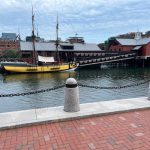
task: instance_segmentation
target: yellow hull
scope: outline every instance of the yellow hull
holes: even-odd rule
[[[77,65],[73,64],[65,64],[61,65],[55,65],[39,66],[16,66],[14,65],[10,66],[12,65],[6,66],[4,66],[4,68],[7,72],[18,73],[38,73],[51,72],[55,72],[68,70],[72,70],[77,68]]]

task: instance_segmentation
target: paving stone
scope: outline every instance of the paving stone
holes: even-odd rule
[[[140,115],[140,112],[135,112],[135,114]]]
[[[124,121],[127,120],[123,117],[121,116],[118,118]]]
[[[92,125],[96,125],[96,123],[92,121],[91,124]]]
[[[133,123],[131,123],[130,126],[134,128],[138,128],[136,127],[138,126]]]
[[[144,133],[136,133],[135,136],[144,136]]]
[[[107,140],[107,142],[113,146],[116,145],[116,141],[113,137],[109,137]]]
[[[89,143],[88,145],[91,150],[92,150],[96,149],[95,145],[93,143]]]
[[[80,127],[77,129],[81,130],[85,130],[85,127]]]
[[[134,112],[129,112],[103,116],[86,118],[87,119],[81,119],[63,122],[52,123],[48,123],[13,129],[5,130],[0,130],[0,150],[60,150],[150,150],[150,110],[138,110]],[[134,115],[138,113],[140,114],[138,121]],[[124,121],[118,117],[122,117],[126,119]],[[143,127],[139,127],[140,124]]]
[[[45,135],[44,137],[45,141],[49,141],[50,139],[49,135]]]
[[[55,144],[52,144],[52,148],[53,150],[57,150],[58,148],[58,147],[57,143],[53,143]]]
[[[135,139],[133,135],[127,135],[127,139],[131,142],[133,142]]]

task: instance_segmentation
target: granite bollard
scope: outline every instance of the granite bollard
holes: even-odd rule
[[[77,84],[77,81],[73,78],[68,78],[66,81],[65,94],[64,109],[64,111],[69,112],[75,112],[80,111],[79,100],[79,88]]]

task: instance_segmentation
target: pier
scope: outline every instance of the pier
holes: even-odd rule
[[[100,56],[102,57],[97,57],[93,59],[91,58],[88,59],[84,58],[84,60],[80,60],[79,63],[79,65],[80,67],[89,66],[100,64],[106,64],[116,62],[120,62],[128,60],[132,60],[136,58],[136,54],[135,53],[123,54],[122,54],[107,56],[105,53]]]

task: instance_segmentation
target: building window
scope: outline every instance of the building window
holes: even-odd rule
[[[61,48],[65,50],[73,50],[74,46],[70,45],[61,45]]]

